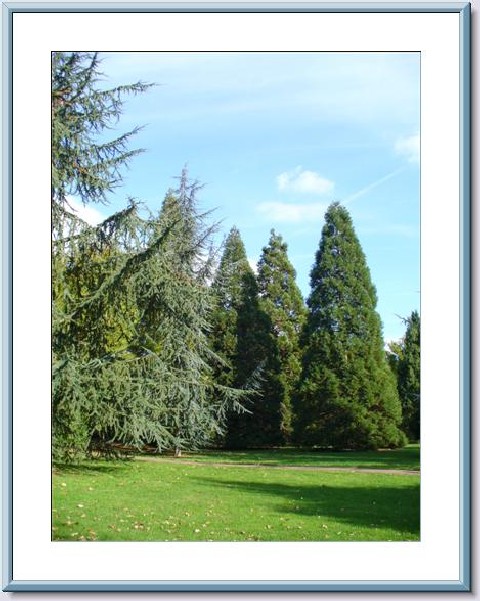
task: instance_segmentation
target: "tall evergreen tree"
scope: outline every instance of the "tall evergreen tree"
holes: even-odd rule
[[[242,408],[239,402],[245,396],[243,392],[227,385],[217,385],[213,378],[212,366],[222,360],[210,349],[208,337],[214,300],[212,289],[206,284],[212,278],[213,256],[211,237],[217,226],[207,221],[208,213],[198,212],[196,196],[200,187],[197,182],[189,182],[185,168],[181,176],[178,190],[167,193],[160,215],[160,222],[169,232],[162,259],[167,259],[170,277],[162,281],[159,289],[155,289],[149,277],[141,283],[146,297],[146,312],[152,319],[147,328],[151,335],[156,329],[157,353],[169,367],[170,375],[167,394],[171,413],[170,430],[175,436],[175,445],[177,452],[184,448],[196,448],[207,445],[216,435],[223,433],[227,408],[234,412]]]
[[[222,357],[224,363],[218,366],[216,377],[221,383],[255,391],[245,406],[247,411],[240,413],[229,413],[227,431],[223,443],[230,447],[241,447],[264,446],[279,443],[281,416],[278,398],[281,396],[281,385],[279,381],[280,365],[278,356],[268,337],[270,326],[269,317],[259,308],[258,289],[255,275],[249,264],[240,234],[237,228],[233,226],[225,242],[224,251],[212,287],[217,303],[212,322],[213,324],[211,336],[213,349]]]
[[[255,278],[247,259],[245,248],[238,229],[233,227],[226,238],[220,263],[215,275],[212,287],[216,302],[212,320],[211,343],[213,349],[223,360],[222,364],[218,366],[216,377],[223,385],[245,385],[248,379],[249,365],[239,372],[237,359],[238,333],[238,320],[244,304],[251,305],[255,302],[256,292]]]
[[[211,365],[216,361],[206,338],[212,306],[212,296],[206,284],[210,269],[209,244],[212,227],[207,225],[207,216],[198,212],[195,199],[198,184],[189,184],[186,171],[181,174],[179,190],[169,193],[158,217],[141,218],[136,202],[92,228],[71,212],[67,194],[74,194],[84,202],[106,202],[106,193],[121,181],[120,169],[138,152],[127,150],[127,143],[134,130],[110,142],[98,142],[98,135],[121,115],[121,96],[125,93],[143,91],[147,86],[140,84],[103,91],[98,89],[98,60],[96,55],[73,53],[54,53],[52,64],[52,397],[53,454],[56,459],[72,459],[95,449],[108,450],[114,441],[137,447],[152,442],[158,450],[192,448],[205,444],[224,425],[226,409],[239,406],[238,401],[245,394],[230,387],[219,386],[213,381]]]
[[[140,150],[129,150],[127,146],[136,129],[109,141],[99,141],[102,134],[118,121],[122,111],[123,96],[130,93],[136,94],[146,90],[148,85],[140,83],[104,90],[100,89],[99,59],[97,54],[54,52],[52,56],[51,108],[52,124],[51,158],[52,162],[51,196],[52,208],[52,379],[52,399],[53,447],[55,455],[73,455],[87,447],[91,438],[92,429],[83,409],[88,405],[94,406],[95,388],[92,374],[108,354],[105,350],[117,335],[122,326],[118,320],[113,328],[110,319],[108,328],[101,331],[102,320],[98,319],[98,298],[94,291],[98,288],[108,289],[111,276],[120,261],[116,248],[107,240],[106,229],[111,227],[118,232],[118,223],[132,216],[133,207],[105,223],[105,227],[94,229],[73,214],[68,203],[68,194],[76,195],[83,203],[106,202],[106,193],[121,182],[121,170]],[[116,332],[107,345],[108,330]],[[95,306],[96,314],[88,313],[87,306]]]
[[[338,448],[365,448],[396,447],[405,444],[405,437],[399,428],[402,416],[394,378],[388,366],[383,349],[380,318],[375,309],[377,299],[364,254],[355,233],[351,218],[346,209],[334,202],[327,211],[319,247],[311,274],[311,292],[308,299],[309,315],[304,334],[304,350],[302,380],[299,392],[297,431],[298,439],[301,443]]]
[[[295,281],[296,273],[287,255],[287,245],[280,236],[272,230],[268,245],[263,248],[258,264],[258,271],[257,280],[259,292],[259,301],[260,309],[266,313],[270,320],[270,329],[268,333],[271,347],[275,349],[278,355],[280,372],[274,363],[272,377],[279,378],[279,387],[282,394],[277,396],[276,403],[280,406],[279,442],[285,443],[290,440],[292,433],[292,399],[293,393],[298,384],[301,368],[301,363],[299,337],[306,318],[306,310],[301,293]]]
[[[398,390],[403,412],[403,429],[410,439],[416,441],[420,440],[420,322],[420,317],[418,311],[413,311],[410,316],[405,320],[407,325],[406,333],[402,342],[402,352],[398,362]]]
[[[227,409],[238,409],[245,393],[226,386],[218,386],[212,377],[212,366],[217,359],[209,346],[207,336],[212,306],[212,293],[205,284],[206,262],[201,258],[206,248],[205,231],[196,219],[194,199],[187,188],[188,203],[176,192],[169,192],[158,218],[142,219],[135,204],[95,228],[85,226],[85,230],[71,238],[60,256],[67,265],[64,279],[54,287],[54,306],[60,314],[52,339],[55,362],[53,376],[53,440],[55,457],[64,459],[93,450],[109,450],[113,441],[138,448],[151,443],[159,450],[172,449],[179,451],[206,445],[224,427]]]

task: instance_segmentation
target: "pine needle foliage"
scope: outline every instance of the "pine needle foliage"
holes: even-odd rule
[[[333,203],[327,211],[319,247],[311,274],[311,292],[307,302],[309,313],[303,340],[304,347],[302,381],[299,390],[296,428],[298,441],[305,444],[342,449],[359,449],[403,446],[407,440],[399,428],[402,417],[395,381],[384,355],[380,318],[375,309],[377,298],[365,257],[357,237],[348,211],[338,203]]]

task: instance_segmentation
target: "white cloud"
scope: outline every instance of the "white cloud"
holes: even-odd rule
[[[256,208],[257,212],[268,217],[272,222],[291,223],[299,223],[305,221],[319,220],[323,218],[328,206],[326,203],[293,204],[278,202],[262,202]]]
[[[104,221],[106,217],[99,211],[95,208],[89,205],[85,206],[79,201],[73,197],[69,196],[67,199],[68,204],[76,216],[84,221],[90,225],[94,226]]]
[[[397,140],[395,144],[395,150],[397,154],[406,158],[408,162],[418,164],[420,163],[420,134],[419,133],[406,137],[402,137]]]
[[[300,193],[306,193],[325,194],[331,192],[334,187],[334,182],[325,178],[314,171],[304,170],[300,165],[293,170],[284,172],[277,176],[277,183],[279,191],[288,191]]]

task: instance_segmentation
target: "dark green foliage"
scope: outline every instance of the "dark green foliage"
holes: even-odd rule
[[[398,362],[398,390],[403,412],[403,429],[410,439],[416,441],[420,439],[420,317],[417,311],[413,311],[408,319],[405,320],[407,324],[407,328],[405,336],[402,342],[402,352]]]
[[[396,378],[398,378],[398,369],[400,361],[403,355],[403,340],[399,341],[391,341],[387,344],[386,357],[388,363],[392,371]]]
[[[252,390],[256,392],[245,405],[247,412],[229,414],[227,433],[223,443],[230,447],[244,447],[277,444],[281,442],[280,427],[281,420],[280,401],[282,397],[282,388],[278,377],[280,366],[277,349],[273,346],[268,334],[271,322],[267,314],[259,309],[257,281],[248,262],[244,246],[237,228],[233,226],[225,242],[223,255],[212,286],[216,299],[216,308],[213,316],[211,338],[213,350],[221,356],[224,363],[218,366],[215,376],[220,383],[244,389]]]
[[[280,411],[279,433],[278,442],[286,443],[290,440],[292,432],[292,395],[298,384],[301,368],[299,336],[306,317],[306,311],[300,291],[295,281],[296,273],[287,256],[287,244],[272,230],[268,246],[264,247],[258,263],[258,273],[257,278],[260,308],[270,319],[268,335],[269,345],[274,351],[276,360],[269,366],[272,370],[271,377],[278,380],[278,388],[281,392],[276,401]]]
[[[238,324],[239,314],[244,308],[244,304],[250,299],[252,303],[256,295],[255,280],[254,275],[248,263],[244,246],[237,228],[233,226],[225,242],[223,253],[213,283],[212,288],[216,302],[212,320],[211,343],[213,350],[223,359],[223,363],[219,365],[215,375],[217,380],[224,385],[232,385],[236,384],[245,385],[248,378],[248,368],[240,373],[237,364]]]
[[[258,279],[251,270],[238,229],[232,227],[212,285],[214,255],[210,239],[216,228],[197,206],[198,182],[189,182],[186,170],[181,173],[178,189],[168,192],[158,215],[143,216],[138,202],[131,200],[127,207],[93,228],[70,211],[69,194],[83,202],[107,202],[107,193],[122,182],[121,169],[140,151],[127,149],[135,129],[108,142],[106,132],[120,118],[124,94],[142,92],[149,86],[141,83],[101,91],[98,56],[90,53],[52,53],[52,442],[54,459],[70,460],[120,444],[139,449],[147,444],[161,450],[197,449],[214,441],[232,447],[267,447],[288,443],[292,433],[292,400],[296,392],[296,438],[303,444],[344,448],[396,447],[405,443],[400,429],[401,408],[394,380],[383,351],[380,319],[375,311],[376,293],[348,213],[337,204],[330,206],[312,274],[308,322],[284,241],[273,232],[258,264]],[[392,360],[404,409],[404,425],[410,437],[419,437],[419,317],[412,314],[400,359]],[[299,335],[303,330],[303,358],[300,362]]]
[[[311,293],[308,300],[309,316],[303,339],[304,350],[302,380],[299,391],[296,428],[298,441],[304,444],[338,448],[374,448],[403,446],[406,438],[399,429],[401,421],[401,410],[394,379],[384,356],[380,319],[376,311],[376,294],[361,246],[355,234],[351,219],[345,208],[334,202],[328,209],[316,261],[311,272]]]

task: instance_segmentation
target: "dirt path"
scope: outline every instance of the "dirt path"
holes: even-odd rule
[[[304,470],[308,471],[331,472],[371,473],[372,474],[404,475],[419,476],[421,471],[412,470],[394,469],[370,468],[319,466],[308,466],[274,465],[262,463],[249,464],[245,463],[241,464],[224,462],[197,461],[180,458],[175,458],[152,456],[137,456],[136,460],[171,463],[193,466],[228,467],[256,469],[267,468],[283,470],[298,471]]]

